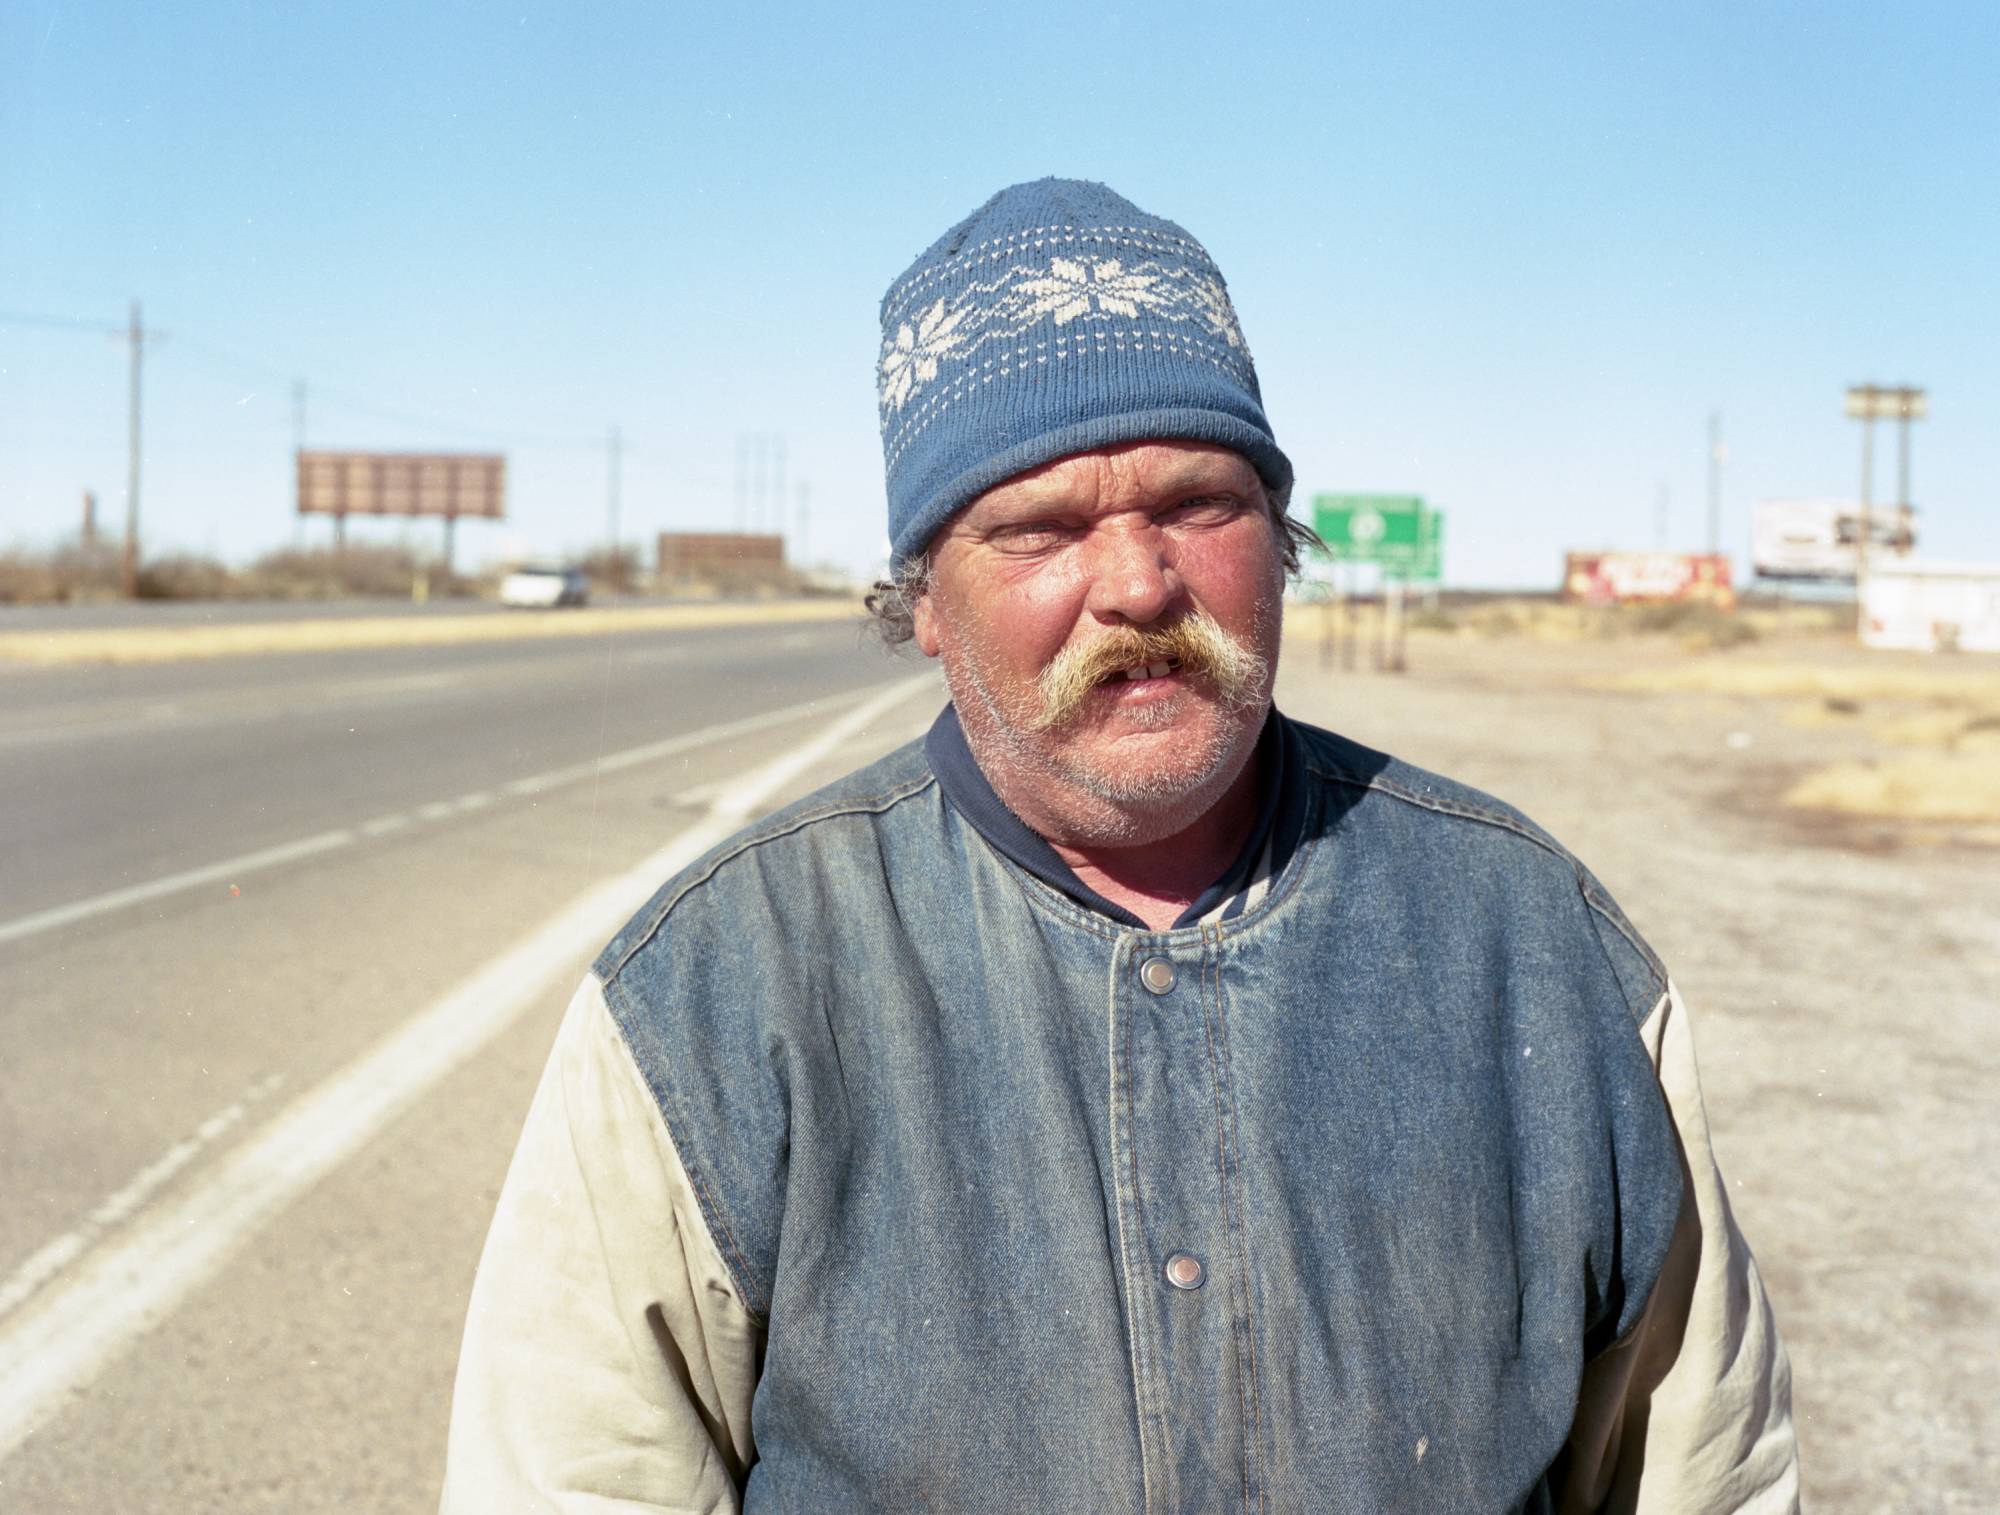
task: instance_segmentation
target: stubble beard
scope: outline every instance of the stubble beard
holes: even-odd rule
[[[1196,610],[1162,627],[1118,628],[1057,654],[1032,687],[1004,695],[987,684],[977,654],[947,659],[945,669],[954,702],[963,714],[973,704],[979,713],[963,727],[987,777],[1017,776],[1036,791],[1033,796],[1000,795],[1019,813],[1028,799],[1051,799],[1034,780],[1053,779],[1087,801],[1088,816],[1074,816],[1074,834],[1061,839],[1130,846],[1172,833],[1197,818],[1228,787],[1270,701],[1271,662],[1251,645],[1233,638],[1206,612]],[[1217,718],[1190,734],[1171,765],[1126,770],[1095,760],[1075,742],[1092,690],[1136,663],[1168,661],[1201,687],[1177,689],[1170,697],[1124,710],[1119,718],[1143,731],[1169,729],[1182,719],[1190,701],[1206,701]],[[1261,617],[1251,636],[1255,644],[1267,642]],[[1193,799],[1204,802],[1191,814],[1186,806]]]

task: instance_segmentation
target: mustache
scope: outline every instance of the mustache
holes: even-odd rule
[[[1228,706],[1239,707],[1254,699],[1269,672],[1266,660],[1231,637],[1207,612],[1197,609],[1162,624],[1144,627],[1114,626],[1087,642],[1066,647],[1054,657],[1036,680],[1043,707],[1029,726],[1036,731],[1052,729],[1071,721],[1095,686],[1140,664],[1177,663],[1180,671],[1204,678]]]

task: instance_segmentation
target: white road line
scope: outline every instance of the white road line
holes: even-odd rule
[[[346,847],[358,840],[356,831],[344,829],[327,832],[103,894],[0,923],[0,944],[130,906]]]
[[[233,881],[247,874],[338,849],[400,829],[415,820],[440,821],[489,805],[495,796],[484,790],[418,807],[413,813],[395,813],[349,828],[334,830],[1,922],[0,945],[106,913],[218,882]],[[501,789],[517,797],[537,794],[777,726],[810,718],[825,702],[814,700],[677,736],[508,783]]]
[[[6,1457],[141,1334],[161,1321],[246,1240],[536,1004],[559,973],[572,975],[660,883],[729,835],[772,796],[933,680],[928,676],[894,684],[718,796],[695,825],[639,865],[591,889],[510,950],[405,1024],[366,1054],[295,1101],[260,1132],[223,1158],[214,1173],[177,1202],[139,1221],[118,1243],[88,1257],[63,1286],[47,1291],[0,1331],[0,1460]]]
[[[187,1137],[178,1142],[96,1206],[79,1225],[37,1250],[0,1284],[0,1317],[14,1311],[99,1239],[110,1228],[126,1221],[203,1150],[241,1122],[251,1108],[283,1082],[284,1074],[273,1074],[253,1085],[241,1098],[207,1118]]]
[[[314,684],[288,684],[277,698],[268,690],[191,697],[189,701],[154,702],[130,714],[94,718],[88,708],[81,717],[20,731],[0,732],[0,749],[37,746],[79,739],[107,739],[134,732],[156,732],[168,724],[190,729],[227,722],[236,724],[326,713],[328,706],[356,702],[386,706],[408,705],[413,697],[434,698],[439,691],[466,685],[467,677],[460,672],[431,672]]]

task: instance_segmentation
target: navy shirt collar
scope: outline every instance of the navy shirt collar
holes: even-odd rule
[[[1273,708],[1268,716],[1251,761],[1258,775],[1258,811],[1249,835],[1235,862],[1179,915],[1173,927],[1189,926],[1213,915],[1233,919],[1282,870],[1296,846],[1305,816],[1303,766],[1291,723]],[[1027,872],[1091,910],[1138,930],[1151,930],[1139,917],[1089,888],[1050,845],[1000,800],[970,750],[953,706],[947,705],[930,728],[924,743],[926,756],[948,802],[998,851]]]

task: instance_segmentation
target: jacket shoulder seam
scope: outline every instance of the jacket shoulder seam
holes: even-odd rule
[[[1519,837],[1573,867],[1577,862],[1567,851],[1544,834],[1509,813],[1449,801],[1423,793],[1380,775],[1364,776],[1310,762],[1308,770],[1323,781],[1354,789],[1380,791],[1389,797],[1422,809],[1502,830]]]
[[[1502,830],[1524,840],[1563,862],[1570,869],[1582,900],[1595,917],[1613,927],[1638,955],[1663,993],[1667,978],[1665,967],[1648,943],[1641,938],[1577,858],[1544,833],[1511,814],[1425,794],[1381,775],[1358,775],[1332,765],[1309,761],[1307,769],[1321,780],[1361,790],[1377,790],[1391,798],[1432,812]],[[1641,1007],[1633,1006],[1635,1016]]]
[[[632,958],[654,938],[686,895],[708,882],[724,866],[747,853],[821,823],[848,815],[881,815],[936,784],[936,777],[928,772],[880,793],[832,801],[762,829],[750,828],[714,856],[698,872],[687,875],[669,899],[661,904],[643,930],[637,933],[604,978],[607,985],[618,977]]]
[[[1610,925],[1638,955],[1654,982],[1655,996],[1646,1006],[1631,1005],[1635,1019],[1643,1024],[1666,993],[1668,976],[1664,965],[1652,948],[1635,930],[1587,872],[1577,867],[1579,891],[1586,905],[1599,920]]]
[[[689,1153],[661,1096],[641,1066],[626,1030],[604,993],[599,996],[630,1071],[660,1116],[661,1124],[690,1195],[695,1199],[703,1234],[729,1278],[738,1303],[752,1321],[760,1323],[767,1317],[759,1302],[762,1293],[755,1288],[753,1272],[729,1226],[727,1217]]]

